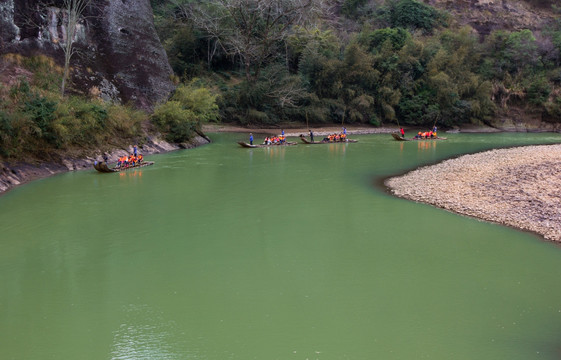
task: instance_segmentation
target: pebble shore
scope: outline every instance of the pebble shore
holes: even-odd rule
[[[433,205],[457,213],[534,232],[551,241],[561,242],[561,145],[545,145],[493,150],[444,161],[438,164],[417,169],[402,176],[387,179],[385,183],[396,196]]]

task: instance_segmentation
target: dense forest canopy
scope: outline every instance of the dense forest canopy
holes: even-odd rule
[[[459,26],[452,16],[418,0],[377,1],[373,0],[259,0],[153,0],[157,27],[175,74],[184,81],[197,77],[206,79],[207,86],[218,90],[221,120],[246,124],[274,124],[290,121],[316,123],[394,124],[424,126],[437,122],[447,127],[465,123],[483,124],[508,106],[524,106],[543,113],[543,119],[554,122],[561,122],[561,101],[558,90],[561,74],[561,24],[559,20],[552,21],[540,31],[520,30],[498,30],[483,38],[468,26]],[[557,11],[554,1],[527,0],[532,5]]]

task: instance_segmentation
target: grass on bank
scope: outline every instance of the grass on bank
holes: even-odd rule
[[[142,122],[148,120],[148,115],[128,106],[104,102],[100,99],[75,95],[61,96],[59,86],[61,82],[62,70],[51,58],[44,56],[25,57],[14,54],[7,54],[0,59],[0,66],[4,69],[0,94],[0,161],[25,161],[29,162],[51,160],[55,161],[69,155],[79,157],[142,140]]]
[[[146,141],[146,129],[159,132],[168,142],[188,142],[201,128],[201,122],[215,121],[218,116],[217,98],[196,79],[185,85],[180,85],[168,101],[157,106],[152,115],[128,105],[106,102],[94,95],[95,91],[89,91],[87,96],[74,94],[65,96],[60,96],[60,85],[63,71],[51,58],[44,56],[25,57],[14,54],[8,54],[0,57],[0,140],[0,161],[23,161],[27,162],[56,161],[66,157],[82,157],[129,146],[134,143],[141,145]]]

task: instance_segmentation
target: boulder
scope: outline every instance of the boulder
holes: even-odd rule
[[[157,103],[167,98],[174,87],[171,80],[172,70],[153,24],[153,14],[149,0],[93,0],[80,19],[74,45],[78,52],[71,58],[72,82],[69,91],[96,94],[106,100],[126,103],[131,102],[144,109],[150,109]],[[27,56],[40,54],[52,56],[61,67],[64,63],[64,53],[61,45],[66,37],[64,1],[56,0],[53,6],[45,7],[38,6],[36,1],[26,0],[0,0],[0,54],[17,53]]]

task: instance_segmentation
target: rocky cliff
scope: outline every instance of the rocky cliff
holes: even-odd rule
[[[463,25],[469,25],[477,31],[481,36],[485,36],[491,33],[492,31],[501,29],[505,30],[518,31],[523,29],[540,30],[548,23],[553,20],[553,10],[552,5],[556,5],[557,1],[553,0],[425,0],[424,2],[439,9],[445,10],[451,14],[454,19]]]
[[[149,0],[92,0],[80,18],[75,42],[76,54],[72,59],[71,64],[73,70],[71,91],[96,94],[105,99],[121,102],[132,102],[140,107],[148,109],[158,102],[166,98],[174,88],[170,78],[172,73],[167,57],[153,25],[153,14]],[[52,56],[62,65],[65,60],[61,45],[66,36],[64,2],[60,0],[51,1],[48,6],[36,1],[28,0],[0,0],[0,54],[9,53],[18,53],[29,56],[40,53]]]

